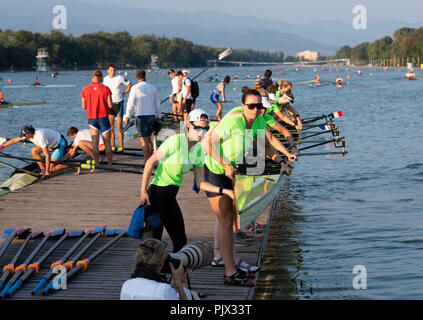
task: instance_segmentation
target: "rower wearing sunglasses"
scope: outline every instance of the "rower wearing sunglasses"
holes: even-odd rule
[[[248,148],[247,143],[252,145],[252,139],[262,138],[268,146],[272,135],[266,128],[266,122],[260,114],[263,105],[260,93],[253,89],[248,89],[242,94],[242,110],[232,111],[228,114],[206,135],[201,144],[206,154],[205,163],[205,181],[224,189],[233,189],[235,178],[235,168],[244,155]],[[231,285],[254,286],[250,272],[241,269],[234,261],[233,219],[236,215],[232,199],[223,193],[206,192],[213,211],[218,219],[218,234],[219,246],[223,259],[225,267],[224,284]],[[280,163],[282,172],[289,170],[277,152],[272,148],[266,148],[266,153],[269,158]]]
[[[201,190],[223,194],[232,199],[234,198],[232,188],[220,188],[204,181],[204,154],[199,142],[201,141],[209,129],[208,114],[204,111],[200,109],[195,109],[188,114],[188,132],[184,132],[168,137],[147,161],[145,165],[141,183],[140,200],[141,204],[147,203],[152,206],[152,210],[159,213],[164,225],[153,230],[153,238],[161,240],[162,237],[163,227],[165,227],[173,243],[173,251],[178,252],[187,242],[187,241],[182,213],[176,199],[177,194],[180,186],[182,186],[184,174],[192,169],[194,173],[197,188]],[[155,163],[159,163],[153,180],[147,191],[147,187],[153,167]]]

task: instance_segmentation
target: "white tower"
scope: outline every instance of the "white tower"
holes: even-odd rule
[[[37,71],[40,72],[47,72],[47,59],[49,56],[46,48],[39,48],[38,51],[38,53],[36,57],[37,61]]]

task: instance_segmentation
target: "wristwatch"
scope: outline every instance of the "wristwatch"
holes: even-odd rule
[[[221,187],[219,189],[219,194],[222,195],[223,195],[223,189],[225,188]]]

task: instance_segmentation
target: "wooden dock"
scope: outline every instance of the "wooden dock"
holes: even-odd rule
[[[30,227],[34,231],[45,231],[58,228],[77,229],[99,226],[107,226],[107,228],[127,228],[131,219],[133,210],[138,206],[141,175],[105,171],[92,174],[85,170],[78,177],[71,171],[63,174],[23,188],[0,197],[0,232],[9,227]],[[59,291],[46,297],[39,295],[31,296],[30,292],[47,272],[50,264],[63,254],[76,240],[66,240],[43,265],[39,274],[32,277],[11,299],[76,299],[80,300],[91,299],[119,299],[121,287],[124,281],[129,279],[134,267],[138,241],[130,238],[123,238],[91,264],[87,271],[72,278],[67,285],[68,289]],[[200,240],[207,240],[213,243],[214,226],[216,218],[203,191],[197,194],[191,189],[193,184],[193,173],[188,173],[184,179],[184,185],[180,188],[177,199],[184,215],[188,244]],[[252,299],[254,295],[254,288],[227,286],[223,284],[224,269],[208,266],[189,273],[192,287],[196,290],[207,295],[205,299],[234,299],[241,300]],[[246,246],[237,246],[237,250],[242,259],[251,264],[260,264],[261,257],[266,239],[266,235],[260,234]],[[15,240],[0,261],[1,267],[9,263],[22,240]],[[142,159],[134,156],[116,154],[113,160],[128,163],[142,163]],[[100,239],[88,252],[86,256],[104,244],[109,239]],[[126,147],[141,148],[138,139],[126,142]],[[266,223],[269,217],[270,207],[258,220],[261,223]],[[23,256],[28,256],[37,243],[31,243],[25,250]],[[166,232],[163,239],[172,247]],[[49,247],[53,240],[49,240],[43,251],[37,257]],[[17,262],[22,263],[23,259]]]

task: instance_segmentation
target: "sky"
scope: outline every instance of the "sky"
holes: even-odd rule
[[[423,22],[423,0],[417,0],[341,0],[267,0],[265,1],[253,0],[156,0],[152,1],[140,0],[81,0],[84,2],[95,4],[105,3],[117,6],[142,8],[159,10],[164,9],[183,12],[194,12],[200,10],[207,10],[226,13],[230,15],[240,16],[249,15],[257,16],[274,20],[301,24],[314,21],[331,20],[352,21],[353,17],[353,7],[357,5],[363,5],[367,8],[368,19],[381,20],[392,20],[414,23]]]

